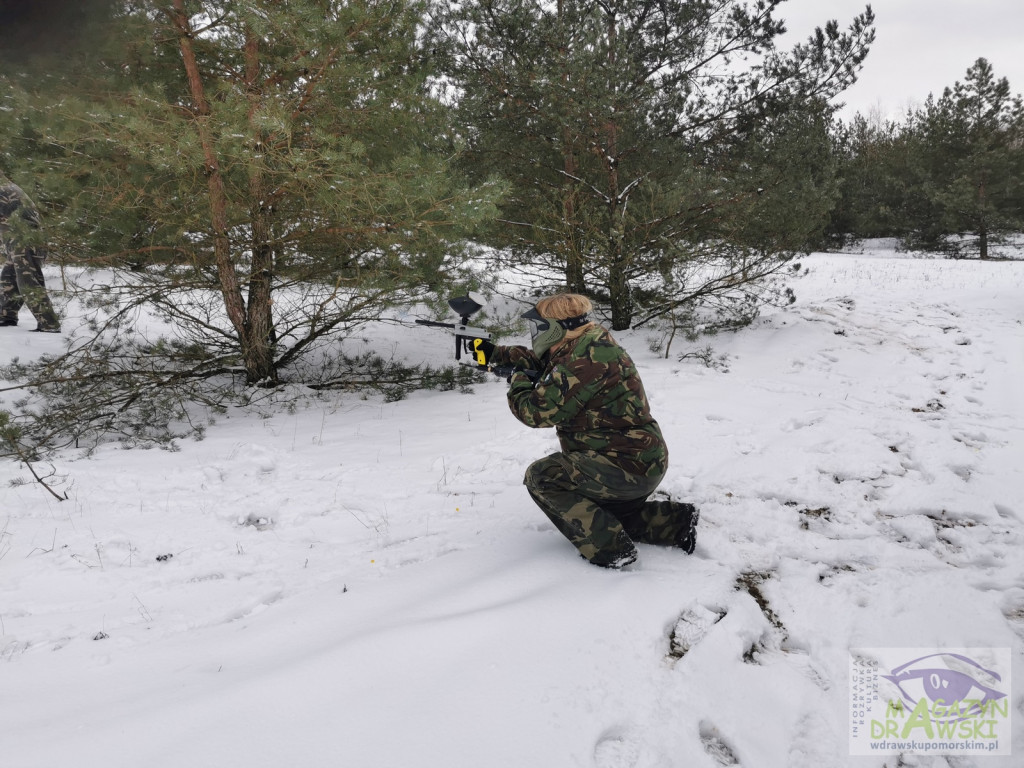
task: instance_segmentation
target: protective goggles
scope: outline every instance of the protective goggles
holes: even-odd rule
[[[546,331],[550,328],[550,320],[542,317],[534,306],[527,312],[520,316],[527,320],[531,336],[534,341],[538,336]]]
[[[535,307],[520,316],[527,320],[532,338],[533,340],[550,329],[552,320],[542,317]],[[567,331],[570,331],[580,327],[591,321],[586,313],[579,316],[554,321]]]

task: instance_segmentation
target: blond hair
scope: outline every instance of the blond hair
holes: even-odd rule
[[[560,320],[577,317],[589,313],[593,308],[591,301],[586,296],[570,293],[561,293],[541,299],[536,305],[536,309],[541,316],[546,318]]]

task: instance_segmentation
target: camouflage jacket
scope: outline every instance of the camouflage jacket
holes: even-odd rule
[[[38,230],[40,226],[40,217],[34,205],[21,188],[0,178],[0,257],[10,258],[10,253],[17,249],[24,249],[28,254],[45,259],[46,249],[39,246],[33,247],[27,243],[20,242],[21,238],[17,237],[19,228],[27,226],[31,230]],[[13,218],[16,213],[21,220]]]
[[[512,413],[528,427],[555,427],[563,452],[596,451],[630,474],[652,477],[667,471],[668,450],[658,425],[652,416],[644,388],[633,361],[604,328],[593,324],[579,337],[558,347],[540,359],[527,347],[497,347],[492,357],[496,364],[516,364],[542,372],[536,383],[523,375],[513,375],[507,399]]]

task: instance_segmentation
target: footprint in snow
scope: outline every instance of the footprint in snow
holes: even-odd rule
[[[706,753],[714,759],[719,765],[725,766],[740,765],[732,749],[723,738],[716,727],[708,721],[701,721],[699,728],[700,738]]]
[[[811,711],[804,714],[797,724],[790,745],[785,768],[821,768],[825,766],[846,765],[835,756],[842,754],[842,747],[837,743],[832,722],[817,711]]]
[[[974,468],[968,465],[948,465],[948,469],[955,475],[965,482],[968,482],[973,474]]]
[[[1009,599],[1003,607],[1003,613],[1007,621],[1014,632],[1022,638],[1024,638],[1024,598],[1019,596],[1013,599]]]
[[[995,503],[994,506],[997,513],[1002,519],[1013,520],[1019,520],[1020,516],[1016,513],[1014,509],[1003,504]]]
[[[635,768],[639,763],[641,755],[642,743],[639,737],[626,727],[613,727],[606,730],[598,740],[594,749],[594,760],[597,768]]]
[[[670,646],[668,654],[668,658],[675,661],[682,658],[705,637],[713,625],[717,624],[726,614],[725,609],[705,607],[699,604],[695,604],[683,611],[670,633]]]

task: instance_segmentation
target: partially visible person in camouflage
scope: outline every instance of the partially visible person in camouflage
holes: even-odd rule
[[[24,230],[32,231],[40,228],[39,214],[32,202],[20,188],[0,172],[0,258],[3,264],[0,274],[0,326],[17,326],[18,314],[23,304],[27,305],[38,324],[34,331],[60,333],[60,323],[46,290],[41,267],[47,253],[44,247],[25,242]]]
[[[531,464],[524,481],[532,498],[589,562],[617,569],[636,560],[635,541],[678,546],[692,554],[699,514],[693,506],[668,500],[647,501],[666,474],[669,453],[659,426],[651,414],[644,388],[633,361],[607,330],[590,321],[591,301],[578,294],[560,294],[543,299],[523,316],[531,325],[532,349],[520,346],[496,346],[485,340],[476,341],[488,364],[514,365],[517,371],[511,376],[508,403],[513,414],[528,427],[555,427],[562,449]]]

